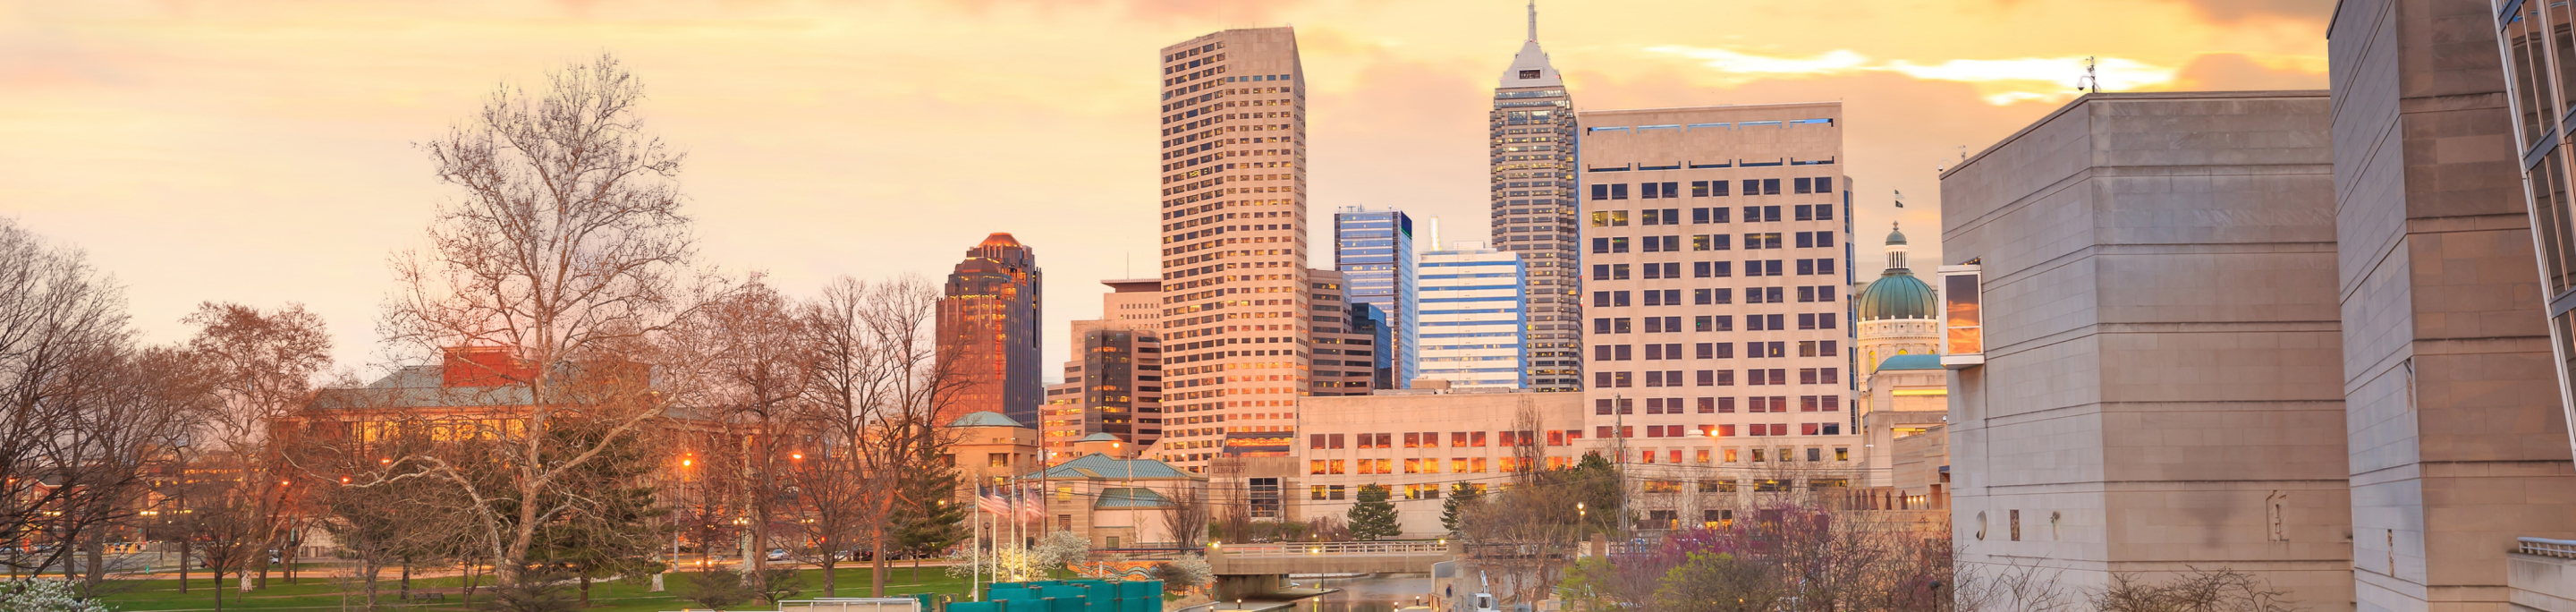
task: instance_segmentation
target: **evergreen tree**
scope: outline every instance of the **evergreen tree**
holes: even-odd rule
[[[1482,501],[1483,489],[1464,483],[1454,483],[1451,493],[1444,503],[1442,518],[1442,524],[1454,537],[1461,533],[1466,512]]]
[[[1390,489],[1384,485],[1368,484],[1359,489],[1356,503],[1346,513],[1346,524],[1354,539],[1365,541],[1394,538],[1403,533],[1398,521],[1398,511],[1390,501]]]
[[[939,555],[968,538],[970,534],[965,524],[969,508],[955,500],[959,479],[954,468],[934,463],[930,468],[913,472],[899,483],[905,490],[893,521],[896,527],[894,548],[912,556],[914,561],[914,582],[919,582],[920,560],[924,557]]]
[[[662,459],[648,442],[630,436],[607,445],[593,460],[566,474],[590,500],[540,527],[529,557],[531,563],[577,582],[580,607],[589,606],[592,581],[622,577],[632,582],[662,571],[666,566],[657,558],[669,541],[668,508],[658,505],[657,489],[646,484],[646,476]],[[596,434],[558,430],[556,436],[573,437]]]

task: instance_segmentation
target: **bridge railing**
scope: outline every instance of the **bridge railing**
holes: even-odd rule
[[[1396,541],[1290,543],[1250,544],[1222,544],[1216,548],[1228,557],[1258,558],[1336,555],[1434,555],[1447,553],[1448,547],[1445,543],[1434,540],[1404,540]]]

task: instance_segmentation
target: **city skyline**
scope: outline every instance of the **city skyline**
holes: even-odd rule
[[[651,89],[644,113],[694,164],[681,175],[710,260],[732,271],[764,270],[783,291],[806,292],[835,274],[944,274],[951,246],[1000,230],[1051,249],[1050,269],[1074,283],[1152,275],[1142,178],[1153,157],[1134,126],[1152,121],[1130,102],[1154,91],[1137,77],[1155,43],[1250,24],[1300,24],[1314,81],[1316,206],[1403,204],[1418,217],[1480,215],[1483,127],[1493,77],[1526,33],[1522,2],[1456,3],[1384,8],[1336,3],[1196,9],[1114,4],[1089,9],[893,3],[863,14],[741,8],[559,6],[424,13],[386,6],[287,10],[252,4],[193,10],[107,5],[0,9],[0,32],[23,52],[0,64],[0,84],[22,94],[0,103],[0,175],[14,195],[0,210],[58,242],[78,246],[131,289],[137,321],[154,340],[175,339],[178,318],[201,299],[306,303],[330,322],[342,364],[370,365],[387,255],[421,244],[415,229],[442,195],[411,143],[432,138],[497,83],[531,84],[560,61],[608,50],[630,60]],[[1734,36],[1675,26],[1704,6],[1539,6],[1550,53],[1575,94],[1600,109],[1847,98],[1854,116],[1854,177],[1915,196],[1900,212],[1879,188],[1858,194],[1859,215],[1933,226],[1932,167],[1961,148],[1992,141],[2061,103],[2082,56],[2098,55],[2114,89],[2322,87],[2323,6],[2156,2],[2072,12],[2072,2],[1950,5],[1928,14],[1860,21],[1774,6],[1765,27]],[[1095,141],[1102,152],[967,188],[952,175],[986,132]],[[1087,294],[1051,307],[1044,336],[1062,338],[1068,321],[1097,317]],[[908,113],[953,119],[952,106],[1001,113],[990,126],[941,121],[889,126],[882,118]],[[1064,61],[1024,70],[998,58],[1014,46],[1062,46]],[[2066,25],[2113,20],[2158,26],[2154,38],[2117,32],[2074,35]],[[1064,19],[1149,42],[1072,44]],[[894,55],[862,38],[912,45],[933,34],[887,35],[905,27],[961,40]],[[938,212],[973,201],[1010,224],[958,224]],[[110,159],[167,169],[148,177],[99,175]],[[1408,27],[1427,13],[1447,14],[1458,26],[1428,32]],[[2067,72],[2067,79],[1997,78],[1996,71]],[[173,251],[227,251],[229,261],[168,257]],[[1950,31],[1909,32],[1923,20],[1960,24]],[[437,19],[445,29],[385,25],[407,19]],[[2031,34],[2004,43],[1989,40],[1999,27]],[[856,84],[813,74],[870,74]],[[1854,36],[1816,36],[1827,26]]]

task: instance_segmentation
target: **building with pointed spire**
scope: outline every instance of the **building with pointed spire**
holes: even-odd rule
[[[1531,388],[1544,391],[1581,390],[1582,343],[1577,212],[1576,119],[1564,82],[1537,41],[1537,19],[1534,1],[1530,6],[1528,36],[1499,81],[1490,115],[1490,166],[1491,246],[1498,251],[1514,253],[1522,260],[1527,274],[1529,377]]]
[[[974,412],[998,412],[1019,423],[1037,423],[1044,389],[1039,362],[1040,332],[1042,321],[1042,272],[1034,262],[1034,252],[1007,233],[994,233],[970,250],[947,278],[936,324],[939,358],[967,381],[953,404],[943,410],[943,421]]]

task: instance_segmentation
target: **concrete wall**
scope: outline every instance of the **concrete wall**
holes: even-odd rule
[[[1955,372],[1951,408],[1954,528],[1964,563],[2056,566],[2075,588],[2098,587],[2117,571],[2147,574],[2224,566],[2257,574],[2314,610],[2344,609],[2352,597],[2344,444],[2327,98],[2314,91],[2088,95],[1951,170],[1943,179],[1944,264],[1983,260],[1986,366]]]
[[[2355,542],[2353,570],[2360,610],[2504,610],[2507,554],[2516,536],[2567,537],[2576,526],[2576,494],[2545,324],[2491,7],[2485,0],[2344,0],[2338,7],[2330,37],[2341,307]]]

